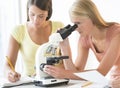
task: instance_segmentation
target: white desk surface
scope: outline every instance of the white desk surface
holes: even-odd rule
[[[70,87],[70,86],[81,83],[81,81],[73,80],[69,81],[69,83],[67,85],[65,84],[57,86],[51,87],[43,87],[32,85],[27,85],[14,87],[12,88],[69,88],[67,87],[74,88],[72,87]],[[79,86],[77,88],[81,88]],[[74,87],[75,88],[77,87]]]
[[[44,87],[36,86],[33,84],[27,85],[23,85],[12,87],[13,88],[81,88],[80,86],[82,85],[84,81],[78,80],[70,80],[68,83],[68,84],[59,85],[54,87]],[[96,84],[92,84],[92,85],[86,87],[81,87],[83,88],[104,88],[103,85]],[[4,78],[0,76],[0,80],[2,78]],[[107,88],[106,86],[105,88]],[[108,88],[109,88],[109,87],[108,86]]]
[[[23,85],[12,87],[9,88],[69,88],[67,87],[73,88],[80,88],[80,86],[84,81],[76,80],[69,80],[68,84],[62,84],[57,86],[51,87],[44,87],[36,86],[33,84]],[[79,83],[79,86],[77,87],[72,87],[72,86],[77,84],[78,85]],[[4,79],[4,78],[0,76],[0,80],[3,79]],[[70,86],[71,86],[71,87],[70,87]]]

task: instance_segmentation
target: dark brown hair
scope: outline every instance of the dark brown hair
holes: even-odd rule
[[[27,7],[27,21],[29,21],[29,17],[28,14],[29,8],[31,5],[35,5],[36,6],[42,10],[48,11],[48,18],[47,16],[46,20],[49,20],[52,15],[52,0],[28,0]]]

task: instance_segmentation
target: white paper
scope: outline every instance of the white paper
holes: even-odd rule
[[[22,76],[20,80],[16,82],[13,83],[4,78],[1,78],[0,81],[0,88],[3,87],[9,86],[8,87],[12,86],[16,86],[25,84],[32,83],[33,82],[33,78],[31,78],[27,76]]]
[[[90,81],[94,83],[101,84],[108,85],[108,80],[101,74],[97,71],[95,70],[91,71],[89,71],[77,73],[74,73],[75,75],[86,80]]]

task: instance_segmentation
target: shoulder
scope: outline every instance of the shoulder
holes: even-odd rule
[[[24,30],[26,26],[25,24],[21,24],[14,26],[14,28],[12,29],[12,33],[16,32],[20,32],[24,31]]]
[[[52,31],[54,32],[59,28],[63,28],[64,27],[64,23],[63,23],[60,21],[51,21],[52,25]]]
[[[110,26],[111,29],[118,29],[119,28],[120,30],[120,24],[118,23],[116,23]]]
[[[120,30],[120,24],[119,23],[115,23],[108,27],[109,30],[112,31]]]
[[[53,26],[56,26],[54,25],[58,26],[62,26],[63,28],[64,24],[64,23],[60,21],[51,21]]]
[[[120,24],[116,23],[112,25],[106,30],[108,30],[107,35],[107,37],[112,38],[116,36],[116,35],[120,35]]]
[[[15,37],[15,41],[16,39],[19,43],[23,38],[25,33],[26,25],[27,24],[21,24],[17,25],[12,29],[11,34],[13,37],[14,39]]]

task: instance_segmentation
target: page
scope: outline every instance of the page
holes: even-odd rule
[[[2,87],[3,88],[17,86],[24,85],[33,84],[33,78],[31,78],[27,76],[22,76],[20,80],[16,82],[13,83],[4,78],[1,78],[0,81],[0,88]]]
[[[75,75],[86,80],[90,81],[94,83],[100,84],[103,85],[101,84],[105,85],[108,85],[109,82],[108,81],[104,76],[97,71],[95,70],[91,71],[89,71],[77,73],[74,73]]]

